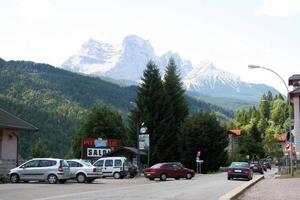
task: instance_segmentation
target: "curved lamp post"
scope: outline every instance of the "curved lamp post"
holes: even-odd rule
[[[284,84],[287,91],[288,106],[289,118],[288,123],[289,121],[289,134],[293,134],[291,132],[291,114],[290,103],[290,99],[289,90],[287,85],[282,77],[277,73],[271,69],[264,67],[256,65],[254,65],[250,64],[249,66],[248,64],[248,68],[252,69],[256,69],[258,68],[262,69],[267,70],[275,74],[276,76],[280,78],[280,79]],[[290,158],[290,172],[293,177],[294,173],[293,175],[293,169],[292,152],[292,140],[290,136],[290,150],[289,154]]]

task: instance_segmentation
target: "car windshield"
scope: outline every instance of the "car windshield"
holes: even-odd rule
[[[248,163],[234,162],[230,165],[230,167],[241,168],[245,168],[249,167]]]
[[[162,165],[163,164],[156,164],[154,165],[150,168],[155,169],[160,168]]]

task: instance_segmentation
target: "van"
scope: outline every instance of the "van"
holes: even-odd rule
[[[108,177],[113,177],[116,179],[124,178],[124,177],[128,175],[128,166],[129,168],[128,162],[126,157],[105,157],[97,160],[93,165],[102,169],[102,176],[103,178]]]

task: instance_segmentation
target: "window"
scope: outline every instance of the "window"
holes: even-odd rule
[[[42,167],[46,167],[55,166],[56,165],[56,161],[50,160],[40,160],[39,166]]]
[[[63,160],[60,160],[60,167],[69,167],[69,163],[68,165],[67,161]]]
[[[73,161],[67,161],[70,167],[83,167],[83,165],[77,162]]]
[[[38,167],[39,165],[39,160],[34,160],[30,161],[23,165],[25,168],[29,168]]]
[[[97,161],[95,164],[94,162],[94,166],[101,167],[103,166],[104,161],[102,160]]]
[[[123,166],[122,165],[122,161],[118,159],[118,160],[113,161],[115,162],[114,165],[114,166],[119,167]]]
[[[113,160],[106,160],[105,163],[105,167],[112,167],[113,165]]]

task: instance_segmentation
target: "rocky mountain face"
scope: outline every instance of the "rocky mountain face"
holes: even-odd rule
[[[163,77],[165,69],[170,57],[174,59],[182,78],[185,87],[188,93],[193,96],[205,96],[231,98],[240,99],[248,101],[256,101],[266,92],[270,90],[273,93],[278,93],[278,91],[271,87],[263,84],[254,84],[241,81],[239,77],[216,67],[213,63],[207,60],[202,61],[197,65],[192,64],[189,60],[184,59],[177,53],[170,51],[158,57],[149,41],[134,35],[130,35],[124,38],[121,44],[115,45],[98,41],[91,39],[84,43],[80,51],[72,56],[61,65],[61,68],[74,72],[87,74],[89,75],[106,77],[119,80],[127,80],[137,82],[141,79],[144,70],[148,61],[152,59],[158,66]]]

